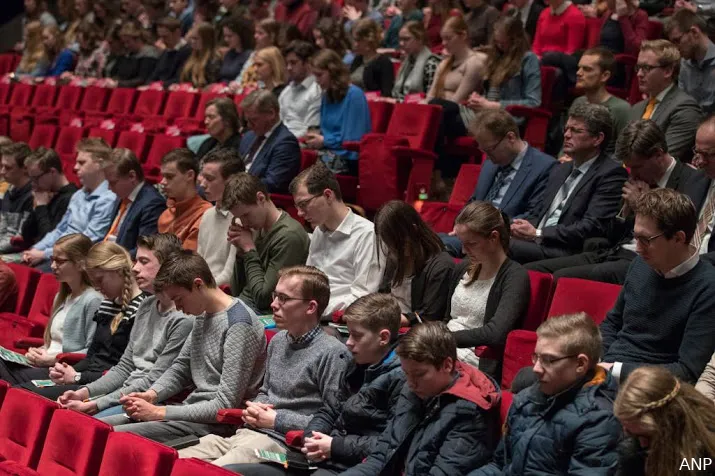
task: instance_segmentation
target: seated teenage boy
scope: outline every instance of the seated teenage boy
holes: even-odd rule
[[[343,392],[351,396],[344,402],[326,402],[320,411],[316,413],[306,428],[302,451],[306,457],[320,468],[313,476],[336,474],[359,463],[370,454],[371,448],[392,417],[396,402],[402,390],[405,378],[395,351],[401,316],[400,306],[393,296],[386,294],[371,294],[359,298],[347,308],[343,317],[350,332],[346,345],[352,354],[354,363],[343,379]],[[246,476],[271,476],[292,475],[291,471],[279,466],[266,464],[228,465],[226,468]],[[338,403],[337,407],[329,403]]]

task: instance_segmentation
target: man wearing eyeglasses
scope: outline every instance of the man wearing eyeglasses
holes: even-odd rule
[[[471,472],[468,476],[543,474],[568,474],[609,475],[614,473],[618,463],[617,447],[622,435],[621,425],[612,412],[617,387],[612,376],[597,364],[601,356],[602,344],[598,327],[588,315],[580,313],[549,318],[537,330],[537,342],[533,356],[533,373],[538,381],[514,396],[504,427],[505,431],[491,463]]]
[[[639,257],[633,260],[616,303],[600,326],[603,337],[604,358],[601,366],[611,371],[616,378],[623,380],[635,368],[646,365],[662,365],[684,382],[695,383],[715,349],[715,328],[712,324],[712,313],[715,308],[715,268],[699,259],[696,241],[698,215],[692,201],[686,196],[670,189],[655,189],[644,193],[636,203],[634,233]]]
[[[681,58],[678,48],[667,40],[654,40],[642,42],[635,69],[640,92],[648,97],[631,108],[630,120],[647,119],[654,120],[665,133],[669,151],[676,158],[687,163],[692,159],[693,133],[703,116],[698,102],[676,85]]]
[[[0,253],[7,253],[15,250],[11,242],[12,238],[20,233],[24,222],[28,219],[32,209],[32,184],[27,172],[25,160],[31,151],[26,143],[19,142],[0,147],[0,173],[11,186],[0,202]]]
[[[715,117],[711,117],[701,124],[696,134],[694,153],[695,157],[695,163],[705,174],[702,188],[703,205],[699,210],[698,225],[696,229],[696,242],[701,258],[715,265],[715,239],[712,239],[712,234],[715,223]]]

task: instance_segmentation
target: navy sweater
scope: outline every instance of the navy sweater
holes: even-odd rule
[[[604,362],[622,362],[621,379],[625,379],[632,370],[642,365],[663,365],[682,380],[692,383],[696,381],[715,350],[715,326],[713,320],[713,311],[715,307],[715,268],[702,261],[684,275],[666,280],[638,257],[631,264],[622,290],[614,307],[600,326],[603,337]]]

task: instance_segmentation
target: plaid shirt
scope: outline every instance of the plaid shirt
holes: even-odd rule
[[[301,336],[297,337],[292,336],[290,333],[287,334],[289,343],[292,344],[301,344],[301,345],[310,343],[322,330],[320,325],[317,326]]]

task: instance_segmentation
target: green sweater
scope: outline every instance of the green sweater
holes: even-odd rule
[[[310,240],[308,234],[299,223],[282,210],[281,215],[268,232],[261,230],[255,236],[255,249],[241,255],[237,255],[231,280],[231,290],[233,295],[238,295],[241,300],[260,314],[266,314],[271,313],[270,305],[272,300],[272,295],[278,280],[278,273],[281,268],[285,267],[305,264],[308,254]]]

